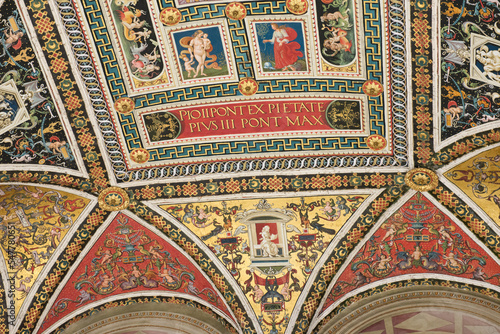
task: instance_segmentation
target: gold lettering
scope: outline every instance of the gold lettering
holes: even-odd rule
[[[248,120],[246,119],[241,119],[242,123],[242,128],[245,128],[246,126],[247,123],[248,125]]]
[[[247,106],[248,108],[248,113],[249,115],[253,115],[257,113],[258,112],[253,112],[252,110],[252,106],[255,106],[253,105],[249,105]]]
[[[262,109],[264,106],[262,103],[260,106],[256,105],[253,106],[256,107],[258,110],[257,111],[263,114],[267,113]]]
[[[214,122],[216,121],[210,121],[208,124],[208,125],[203,122],[197,123],[198,124],[202,123],[201,124],[205,129],[210,131],[211,130],[216,130],[218,129],[218,125]]]
[[[310,112],[310,110],[306,107],[307,106],[303,103],[300,104],[299,112],[302,112],[302,109],[305,109],[306,112]]]
[[[313,125],[311,121],[306,117],[308,116],[303,116],[303,121],[301,125],[304,125],[306,121],[311,125]]]
[[[270,119],[274,120],[275,126],[278,127],[279,125],[279,124],[278,120],[282,118],[280,117],[270,117]]]
[[[256,118],[251,118],[250,117],[249,122],[250,127],[258,127],[260,123],[258,119]]]
[[[269,113],[274,113],[272,112],[276,109],[277,111],[277,113],[279,113],[279,109],[276,108],[278,106],[274,104],[269,104],[268,107],[269,109]]]
[[[226,106],[226,115],[233,114],[235,117],[236,115],[236,110],[232,109],[228,106]]]
[[[238,107],[239,111],[239,115],[242,116],[243,116],[243,109],[242,111],[243,107],[244,106],[235,106],[235,109],[237,109]]]
[[[194,129],[196,128],[198,132],[201,131],[199,125],[199,123],[191,123],[190,125],[189,123],[190,129],[191,132],[195,132]]]
[[[267,120],[263,119],[264,118],[259,118],[260,123],[260,127],[264,127],[265,126],[269,127],[269,118],[268,116]]]
[[[190,115],[190,119],[189,117],[190,121],[192,119],[198,119],[202,117],[202,116],[199,110],[195,109],[193,110],[191,110]],[[197,117],[194,115],[196,111],[197,115]]]
[[[206,130],[210,130],[210,124],[207,126],[204,122],[200,122]]]
[[[249,115],[254,115],[260,113],[265,114],[266,112],[262,109],[264,105],[263,104],[259,106],[254,104],[252,105],[248,105],[248,111]]]
[[[222,120],[220,121],[222,130],[223,129],[233,129],[235,128],[234,121],[233,119],[225,119],[227,120]]]
[[[318,124],[319,123],[320,125],[324,125],[321,120],[317,117],[313,115],[312,116],[316,122],[314,125]]]
[[[188,115],[188,112],[185,110],[180,110],[179,113],[180,113],[181,121],[184,121],[184,116]]]
[[[297,117],[296,115],[295,121],[294,121],[287,116],[286,115],[287,125],[288,126],[293,125],[300,126],[299,119],[298,115]]]

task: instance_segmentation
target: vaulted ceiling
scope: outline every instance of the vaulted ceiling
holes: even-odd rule
[[[0,333],[64,333],[92,327],[90,318],[129,306],[134,319],[148,318],[157,306],[159,317],[186,324],[183,330],[213,333],[408,333],[428,331],[443,333],[495,333],[499,331],[500,226],[500,93],[500,5],[497,0],[460,1],[298,0],[228,2],[205,0],[106,0],[94,1],[0,0],[0,240],[3,256],[0,260]],[[115,312],[99,323],[103,327],[122,318]],[[158,320],[148,333],[163,333]],[[429,303],[419,304],[418,296],[428,296]],[[129,333],[141,332],[134,321]],[[369,311],[387,303],[384,312]]]

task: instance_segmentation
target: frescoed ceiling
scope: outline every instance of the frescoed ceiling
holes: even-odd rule
[[[169,330],[251,334],[324,333],[500,333],[500,28],[500,3],[495,0],[442,1],[360,0],[199,1],[195,0],[29,0],[0,0],[0,291],[0,333],[158,333]],[[152,318],[149,329],[139,321]]]

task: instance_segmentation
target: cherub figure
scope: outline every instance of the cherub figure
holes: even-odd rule
[[[385,271],[390,268],[391,268],[391,264],[392,258],[389,254],[388,258],[385,254],[381,254],[380,259],[380,260],[373,262],[372,266],[373,266],[375,270],[380,271]]]
[[[161,58],[161,54],[157,53],[157,47],[155,47],[153,51],[147,54],[144,54],[144,57],[147,58],[149,62],[153,63],[157,61],[157,59]]]
[[[210,51],[211,46],[211,42],[208,38],[208,34],[206,33],[204,33],[202,37],[204,49],[208,51],[209,49]]]
[[[191,76],[191,72],[193,72],[193,76],[194,78],[195,70],[192,66],[194,63],[194,59],[189,59],[185,54],[182,58],[182,59],[184,62],[184,67],[188,74],[188,78],[192,77]]]
[[[390,224],[386,229],[386,233],[385,235],[380,242],[382,242],[381,243],[387,239],[389,239],[388,243],[390,247],[391,246],[393,245],[394,236],[396,232],[396,227],[394,224]]]
[[[141,68],[137,68],[133,73],[134,74],[140,73],[142,76],[146,76],[150,74],[152,72],[161,70],[160,69],[160,67],[152,63],[149,64]]]
[[[285,300],[289,300],[291,296],[291,290],[289,288],[289,283],[287,282],[285,282],[283,287],[281,291],[281,293],[285,299]]]
[[[255,285],[253,293],[254,291],[253,298],[254,302],[256,302],[256,303],[260,301],[264,294],[264,293],[260,287],[258,286],[260,285]]]
[[[129,273],[133,276],[137,278],[139,278],[142,274],[137,265],[133,265],[132,269],[134,269]]]
[[[8,31],[9,32],[5,32],[4,43],[5,47],[8,48],[12,46],[15,50],[18,50],[21,46],[22,44],[21,39],[24,35],[24,32],[21,30],[15,32],[14,33],[10,27]]]
[[[165,267],[162,271],[160,275],[160,277],[162,277],[164,282],[169,283],[175,283],[176,281],[171,274],[171,272],[170,268]]]
[[[60,141],[58,137],[56,136],[52,136],[50,139],[50,144],[48,144],[48,148],[55,154],[62,153],[60,149],[61,147],[66,145],[66,141]]]

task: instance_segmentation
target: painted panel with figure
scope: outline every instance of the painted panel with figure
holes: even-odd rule
[[[160,85],[168,82],[165,72],[166,67],[162,55],[162,51],[156,30],[155,22],[151,14],[151,4],[146,0],[123,1],[119,0],[114,0],[107,3],[109,9],[114,20],[114,24],[120,47],[121,53],[124,55],[128,70],[136,88],[154,85]]]
[[[256,51],[258,71],[261,76],[292,74],[294,75],[309,74],[310,68],[308,57],[307,41],[305,31],[305,22],[301,20],[286,19],[288,20],[259,20],[253,21],[250,25],[257,51]]]
[[[227,52],[226,40],[222,26],[217,25],[194,28],[171,32],[171,37],[173,41],[175,50],[176,60],[181,76],[179,79],[184,82],[209,78],[226,78],[231,76],[230,61]]]
[[[214,253],[225,266],[240,286],[254,310],[264,332],[283,333],[300,294],[321,256],[335,236],[368,196],[365,193],[333,196],[235,200],[159,205],[162,209],[169,213],[199,237]]]
[[[328,64],[340,67],[346,66],[355,60],[357,55],[357,48],[355,14],[355,5],[353,0],[316,0],[317,12],[317,24],[320,29],[319,38],[321,52],[321,56]]]

